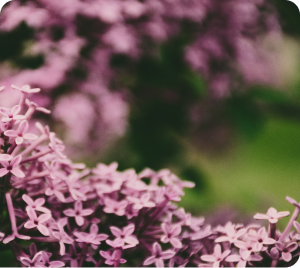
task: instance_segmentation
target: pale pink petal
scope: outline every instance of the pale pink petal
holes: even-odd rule
[[[4,133],[5,136],[11,137],[15,137],[19,134],[14,130],[6,130]],[[8,161],[12,159],[12,156],[11,159],[5,161]]]
[[[263,244],[270,245],[275,243],[277,241],[271,238],[266,238],[263,240]]]
[[[296,221],[294,221],[293,224],[298,233],[300,233],[300,224]]]
[[[170,240],[167,235],[162,235],[160,239],[161,242],[164,243],[168,243]]]
[[[99,230],[98,226],[96,224],[92,224],[90,228],[90,233],[97,234]]]
[[[220,267],[220,261],[217,261],[213,263],[213,267]]]
[[[64,214],[69,217],[74,217],[76,214],[74,210],[72,209],[67,209],[63,211]]]
[[[29,229],[33,228],[37,226],[38,225],[34,224],[34,222],[30,220],[31,221],[27,221],[24,225],[25,228]]]
[[[289,252],[282,252],[282,258],[285,262],[289,262],[292,258],[292,254]]]
[[[215,244],[214,250],[214,254],[217,258],[220,257],[221,257],[222,251],[221,252],[221,247],[218,243],[216,246]]]
[[[42,223],[50,219],[51,218],[51,214],[45,213],[47,214],[43,214],[38,217],[39,224],[40,223]]]
[[[127,244],[132,244],[136,245],[140,242],[137,240],[138,239],[132,236],[128,236],[124,238],[124,242],[129,243]]]
[[[24,194],[23,193],[22,198],[28,205],[32,207],[34,204],[34,202],[28,195]]]
[[[104,251],[100,250],[100,252],[99,252],[102,257],[106,259],[110,259],[110,257],[111,257],[109,253]]]
[[[171,250],[165,250],[167,251],[162,251],[160,255],[161,259],[168,259],[172,258],[175,254],[175,251]]]
[[[278,218],[282,218],[287,216],[291,214],[290,213],[289,211],[284,211],[282,212],[278,212],[277,215]]]
[[[38,224],[37,229],[45,236],[49,236],[50,234],[49,229],[45,226],[42,224]]]
[[[111,225],[110,229],[113,235],[117,237],[120,237],[123,233],[119,228],[112,226]]]
[[[76,201],[74,207],[76,212],[77,211],[81,211],[82,209],[82,202],[80,201]]]
[[[19,165],[22,159],[22,157],[23,156],[19,155],[17,156],[13,159],[12,160],[10,163],[11,166],[15,167]]]
[[[0,161],[8,161],[12,160],[13,157],[11,155],[5,154],[0,154]]]
[[[228,256],[231,252],[231,250],[225,250],[221,255],[221,259],[223,259]]]
[[[148,258],[143,262],[143,265],[147,265],[146,266],[151,264],[155,262],[156,258],[153,256],[152,256]]]
[[[85,209],[81,211],[81,215],[83,216],[87,216],[92,214],[94,211],[93,209]]]
[[[172,236],[178,236],[181,232],[181,226],[178,225],[174,227],[171,229]]]
[[[39,198],[37,199],[36,199],[34,203],[35,203],[36,207],[38,207],[42,206],[45,202],[45,198]]]
[[[37,216],[35,212],[32,208],[29,208],[27,211],[27,213],[29,217],[32,221],[37,220]]]
[[[123,232],[125,236],[131,235],[134,231],[135,227],[135,225],[133,224],[129,224],[129,225],[123,228]]]
[[[153,244],[153,255],[157,255],[162,253],[161,252],[162,250],[160,245],[156,242]]]
[[[170,239],[170,243],[176,248],[182,248],[182,244],[180,240],[177,238],[174,237]]]
[[[231,255],[226,258],[225,260],[228,262],[237,262],[241,260],[241,259],[240,255],[238,255],[234,254],[236,255]]]
[[[286,251],[287,250],[290,252],[292,252],[298,248],[298,244],[295,242],[294,242],[290,244],[286,247]]]
[[[66,266],[64,265],[66,264],[61,261],[52,261],[49,263],[50,267],[61,267]]]
[[[19,113],[21,109],[20,105],[17,105],[11,108],[11,113],[14,114],[14,115]]]
[[[84,218],[81,216],[75,216],[75,220],[78,226],[82,226],[84,223]]]
[[[164,261],[160,258],[161,259],[156,259],[155,262],[156,267],[159,268],[164,267]]]
[[[19,178],[24,178],[25,176],[24,172],[18,168],[14,167],[16,168],[13,168],[10,172],[15,176]]]
[[[10,172],[5,168],[0,168],[0,177],[2,177],[8,173]]]
[[[274,224],[275,223],[279,222],[278,221],[278,219],[269,219],[269,222]]]
[[[242,260],[238,262],[237,267],[246,267],[247,261],[243,260]]]
[[[267,215],[259,213],[257,213],[254,215],[254,219],[264,220],[264,219],[268,220],[269,218]]]
[[[27,133],[26,132],[28,128],[28,122],[25,120],[23,120],[19,125],[18,132],[21,134]]]

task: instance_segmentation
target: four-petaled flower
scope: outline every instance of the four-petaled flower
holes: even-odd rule
[[[267,220],[271,223],[273,223],[273,224],[278,222],[278,220],[289,215],[290,213],[289,211],[277,212],[278,211],[274,208],[272,207],[268,209],[267,214],[264,214],[258,213],[254,215],[254,219],[263,219]]]
[[[258,251],[262,250],[264,244],[265,245],[270,245],[275,244],[276,240],[273,239],[268,237],[268,234],[264,226],[257,231],[250,229],[247,234],[247,236],[250,240],[254,240],[253,241],[258,244],[254,247],[260,250]]]
[[[15,141],[17,145],[19,145],[23,143],[24,139],[30,140],[34,140],[38,138],[39,137],[35,135],[30,133],[26,133],[28,129],[28,122],[25,120],[23,120],[19,125],[17,131],[15,130],[6,130],[4,133],[6,136],[15,138]]]
[[[7,161],[0,161],[0,162],[3,167],[4,168],[0,168],[0,177],[1,177],[9,173],[11,173],[15,176],[20,178],[24,178],[25,176],[24,172],[20,169],[17,167],[20,163],[22,159],[21,155],[19,155],[12,159],[10,163]]]
[[[110,265],[116,265],[118,263],[122,263],[120,264],[126,263],[126,260],[122,258],[120,258],[120,254],[118,250],[116,250],[111,254],[110,255],[109,251],[104,251],[100,250],[100,252],[99,252],[102,257],[106,259],[105,262],[105,264]]]
[[[236,231],[236,230],[232,224],[227,224],[224,229],[225,229],[226,235],[227,236],[222,236],[216,239],[215,242],[217,243],[227,241],[231,243],[233,243],[235,242],[247,232],[247,229],[245,228],[241,228],[240,230]]]
[[[155,242],[152,247],[152,256],[148,257],[143,263],[143,265],[151,265],[149,264],[155,263],[156,267],[164,267],[164,260],[169,259],[170,259],[175,255],[175,251],[171,250],[162,251],[162,249],[160,245],[156,242]]]
[[[25,119],[25,116],[23,115],[19,115],[19,113],[21,109],[20,105],[13,106],[10,110],[5,108],[0,107],[0,113],[3,115],[1,120],[3,121],[1,122],[9,122],[13,120],[21,120]]]
[[[238,262],[237,267],[246,267],[247,261],[260,261],[263,259],[262,256],[258,255],[249,255],[247,251],[243,249],[240,249],[239,251],[239,255],[235,254],[228,256],[225,260],[225,261],[230,262]]]
[[[123,216],[125,214],[125,210],[128,204],[128,201],[124,200],[123,200],[119,202],[111,199],[107,197],[107,198],[104,199],[105,206],[103,209],[104,212],[109,213],[113,213],[119,216]]]
[[[45,203],[45,199],[43,198],[39,198],[34,201],[28,195],[24,194],[22,195],[22,199],[26,202],[28,206],[26,207],[26,211],[28,211],[30,209],[36,210],[42,212],[51,214],[51,211],[48,209],[41,206]]]
[[[137,210],[139,210],[143,208],[144,207],[150,208],[151,207],[155,207],[155,203],[151,201],[149,201],[151,196],[150,197],[150,193],[144,193],[140,198],[132,197],[133,196],[128,196],[127,199],[128,200],[133,203],[134,203],[133,208]]]
[[[292,259],[292,255],[291,252],[292,252],[298,248],[298,244],[296,242],[288,243],[287,245],[281,242],[276,242],[275,245],[278,250],[282,252],[281,255],[282,259],[286,262],[288,262]]]
[[[171,226],[165,223],[162,223],[161,227],[164,233],[164,235],[162,235],[160,240],[161,240],[162,243],[166,243],[170,242],[175,248],[182,248],[182,244],[178,237],[178,236],[181,232],[181,226],[178,224]]]
[[[50,235],[49,229],[44,225],[42,224],[51,218],[51,214],[47,213],[43,214],[38,217],[37,216],[35,212],[32,208],[29,208],[27,211],[28,217],[29,215],[30,220],[25,223],[24,226],[25,228],[30,229],[34,228],[36,227],[43,235],[48,236]]]
[[[139,242],[136,236],[132,235],[132,232],[133,234],[135,228],[134,224],[130,224],[125,227],[122,228],[122,230],[114,226],[111,226],[110,229],[113,234],[116,238],[114,241],[107,240],[106,243],[112,246],[116,244],[115,243],[119,244],[120,241],[120,244],[123,249],[135,247]],[[115,242],[114,243],[110,243],[113,242]],[[127,245],[124,244],[127,243]]]
[[[99,230],[98,226],[96,224],[92,224],[90,228],[90,233],[80,232],[74,232],[74,234],[77,238],[76,240],[77,242],[81,242],[98,246],[99,245],[102,243],[100,241],[106,240],[108,237],[108,235],[106,234],[98,234],[98,230]],[[94,249],[97,248],[96,246]]]
[[[67,209],[63,211],[64,214],[69,217],[75,217],[75,220],[78,226],[82,226],[84,223],[84,217],[82,216],[87,216],[92,214],[95,211],[92,209],[83,209],[82,202],[80,201],[76,201],[74,206],[74,210],[72,209]]]
[[[214,253],[210,255],[203,255],[199,258],[201,258],[201,260],[211,263],[213,263],[212,267],[220,267],[220,263],[231,253],[231,250],[226,250],[222,253],[221,247],[218,243],[214,248]]]

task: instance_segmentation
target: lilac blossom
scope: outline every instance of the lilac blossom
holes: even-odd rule
[[[28,127],[28,122],[25,120],[23,120],[19,125],[18,129],[17,131],[13,130],[6,130],[4,133],[6,136],[15,138],[15,141],[17,145],[19,145],[23,143],[24,139],[33,140],[37,139],[38,138],[36,135],[29,133],[27,133]]]
[[[201,256],[201,260],[212,263],[213,265],[213,267],[220,267],[220,262],[224,260],[230,253],[232,251],[228,250],[225,250],[223,253],[221,247],[219,244],[216,244],[214,248],[214,253],[210,255],[206,255],[206,254]]]
[[[20,178],[24,178],[25,176],[24,172],[19,168],[18,167],[22,159],[21,155],[17,156],[10,161],[10,163],[7,161],[2,161],[0,162],[3,167],[4,168],[0,168],[0,177],[1,177],[9,173],[13,174],[15,176]]]
[[[35,228],[35,227],[45,236],[49,236],[50,234],[49,229],[47,229],[45,225],[43,223],[51,218],[51,214],[46,213],[41,215],[38,218],[35,212],[32,208],[29,208],[27,211],[30,220],[25,223],[24,226],[25,228],[30,229]]]
[[[175,255],[175,251],[171,250],[162,251],[162,249],[159,243],[155,242],[152,247],[152,256],[151,256],[145,260],[143,264],[148,266],[149,265],[153,263],[155,263],[156,267],[164,267],[164,260],[170,259],[171,258]]]
[[[135,228],[134,224],[129,224],[129,225],[122,228],[122,230],[114,226],[111,226],[110,229],[112,233],[116,238],[113,242],[119,244],[119,241],[121,241],[122,247],[123,249],[135,247],[139,242],[135,235],[132,235],[133,231],[134,233]],[[110,240],[106,240],[107,244],[111,244]],[[125,244],[126,242],[126,246]]]
[[[74,209],[68,209],[63,211],[64,214],[69,217],[75,217],[75,220],[78,226],[82,226],[84,223],[84,216],[92,215],[91,214],[95,211],[92,209],[83,209],[83,206],[81,201],[76,201],[74,207]]]
[[[223,225],[213,226],[206,223],[204,217],[195,217],[176,204],[184,193],[183,188],[193,186],[181,180],[169,170],[165,169],[157,172],[147,169],[138,174],[132,169],[121,171],[117,170],[118,165],[114,162],[108,165],[100,164],[91,171],[82,164],[76,164],[67,158],[62,159],[64,145],[49,128],[38,125],[40,136],[35,140],[29,140],[16,147],[13,139],[4,139],[0,145],[4,153],[0,153],[1,173],[1,183],[6,183],[5,200],[0,210],[3,223],[0,235],[4,250],[11,250],[20,265],[34,267],[83,267],[93,265],[97,267],[105,265],[121,266],[124,262],[128,266],[147,266],[194,267],[218,266],[227,267],[253,265],[262,266],[266,263],[274,267],[290,266],[295,263],[300,253],[298,244],[300,228],[297,219],[299,212],[299,203],[288,197],[287,201],[294,205],[294,211],[282,234],[277,228],[276,224],[283,216],[288,216],[289,212],[278,212],[273,208],[269,209],[267,215],[256,214],[255,218],[267,219],[270,223],[269,232],[259,224],[242,225],[229,222]],[[19,104],[27,115],[31,107],[26,108],[27,92],[20,91],[21,96]],[[9,129],[17,129],[19,124],[18,120],[11,120]],[[29,247],[19,240],[30,240],[34,243]],[[145,175],[151,180],[149,184],[142,182]],[[6,131],[6,127],[1,127],[1,136]],[[29,116],[29,125],[34,117]],[[0,121],[6,115],[0,114]],[[4,148],[11,148],[7,153]],[[49,148],[50,141],[53,148]],[[292,231],[293,225],[296,230]]]

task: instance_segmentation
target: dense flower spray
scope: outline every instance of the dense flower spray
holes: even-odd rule
[[[156,172],[148,168],[137,174],[133,169],[117,171],[118,164],[114,162],[109,165],[99,164],[92,170],[86,169],[84,164],[75,164],[63,154],[64,145],[49,128],[36,123],[40,136],[27,133],[27,127],[33,113],[38,110],[36,105],[25,106],[28,95],[40,91],[27,87],[18,88],[20,96],[20,103],[12,108],[0,107],[1,152],[0,157],[0,179],[1,187],[0,206],[1,224],[0,235],[4,248],[9,247],[15,256],[18,263],[24,267],[53,267],[112,266],[117,267],[122,265],[131,266],[182,267],[187,266],[210,267],[234,267],[237,262],[238,267],[253,266],[281,267],[293,265],[299,257],[300,225],[297,220],[300,210],[300,204],[288,196],[286,200],[296,207],[283,233],[276,228],[276,224],[281,218],[289,216],[289,211],[279,212],[274,208],[270,208],[266,214],[255,214],[254,219],[269,221],[268,231],[263,225],[255,224],[246,226],[229,222],[223,226],[213,227],[205,223],[204,217],[196,218],[176,205],[184,194],[183,188],[195,186],[192,182],[183,181],[166,169]],[[41,107],[40,112],[49,112]]]
[[[34,32],[32,40],[24,45],[23,52],[25,60],[43,58],[36,64],[24,67],[19,61],[12,64],[10,70],[7,64],[1,67],[6,70],[2,74],[2,83],[9,87],[12,82],[18,86],[26,84],[44,88],[44,92],[33,100],[43,106],[53,107],[53,116],[65,126],[68,143],[75,145],[84,141],[90,145],[82,148],[99,148],[110,141],[113,137],[122,136],[126,131],[129,109],[130,94],[127,89],[132,85],[121,81],[134,79],[123,77],[127,69],[133,69],[142,57],[160,57],[159,47],[181,34],[190,33],[189,40],[184,48],[183,57],[188,65],[207,80],[210,86],[210,95],[220,98],[229,95],[230,90],[236,87],[237,76],[245,83],[274,82],[277,78],[274,66],[278,66],[274,61],[273,54],[264,47],[263,39],[276,36],[280,32],[275,12],[267,0],[172,0],[113,0],[93,0],[89,1],[73,0],[63,0],[57,1],[45,0],[27,1],[15,0],[3,8],[0,17],[0,33],[10,33],[18,30],[22,22],[26,23]],[[83,117],[85,125],[78,127],[76,118]],[[16,57],[3,55],[4,61],[12,61]],[[66,113],[66,108],[73,109],[73,113]],[[10,95],[4,99],[12,100],[14,96]]]

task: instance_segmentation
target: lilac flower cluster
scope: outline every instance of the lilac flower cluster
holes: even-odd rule
[[[289,266],[298,259],[300,252],[300,224],[296,221],[300,211],[300,204],[288,196],[286,200],[295,206],[295,210],[282,234],[276,227],[278,220],[289,215],[288,211],[280,212],[271,207],[266,214],[257,214],[253,217],[258,220],[265,220],[269,222],[268,232],[261,224],[253,224],[246,226],[229,222],[224,226],[213,227],[205,223],[204,218],[193,217],[175,204],[184,195],[183,188],[195,186],[191,182],[183,181],[166,169],[156,172],[147,168],[138,174],[132,169],[117,171],[118,164],[114,162],[109,165],[99,163],[93,170],[86,169],[84,164],[75,164],[63,154],[64,145],[49,128],[36,122],[36,126],[41,133],[37,136],[27,132],[28,123],[37,106],[28,101],[28,94],[40,91],[26,86],[18,89],[21,96],[19,104],[11,108],[0,108],[1,149],[0,166],[1,201],[0,205],[1,225],[0,236],[4,246],[8,245],[14,254],[18,263],[24,267],[53,267],[112,266],[117,267],[123,264],[130,266],[182,267],[186,266],[213,267],[245,267],[245,265],[275,267]],[[32,104],[27,109],[26,101]]]
[[[34,42],[25,46],[25,56],[29,56],[43,54],[45,64],[35,69],[22,69],[10,68],[5,64],[1,83],[8,86],[12,83],[19,85],[28,84],[46,89],[42,96],[36,97],[34,101],[43,106],[52,106],[55,118],[64,124],[68,142],[74,145],[85,140],[93,143],[80,149],[102,147],[115,137],[123,135],[126,130],[129,111],[127,84],[119,83],[125,70],[115,69],[111,66],[112,59],[117,55],[124,55],[134,62],[138,61],[143,55],[157,55],[159,46],[181,33],[183,25],[188,23],[188,29],[194,33],[184,52],[186,61],[191,67],[208,80],[214,96],[225,97],[234,86],[236,76],[243,77],[246,82],[256,83],[263,82],[273,83],[277,78],[274,70],[275,62],[273,57],[265,47],[262,40],[280,32],[275,13],[269,3],[264,0],[171,0],[113,0],[93,0],[89,1],[73,0],[52,1],[48,0],[25,1],[15,0],[3,8],[0,17],[0,32],[8,32],[14,30],[22,21],[35,30]],[[78,127],[76,119],[81,116],[85,118],[83,127]],[[68,95],[61,95],[58,90],[63,87],[68,89]],[[66,113],[66,107],[73,110],[73,113]],[[53,100],[54,91],[58,96]],[[13,99],[10,93],[9,100]]]

